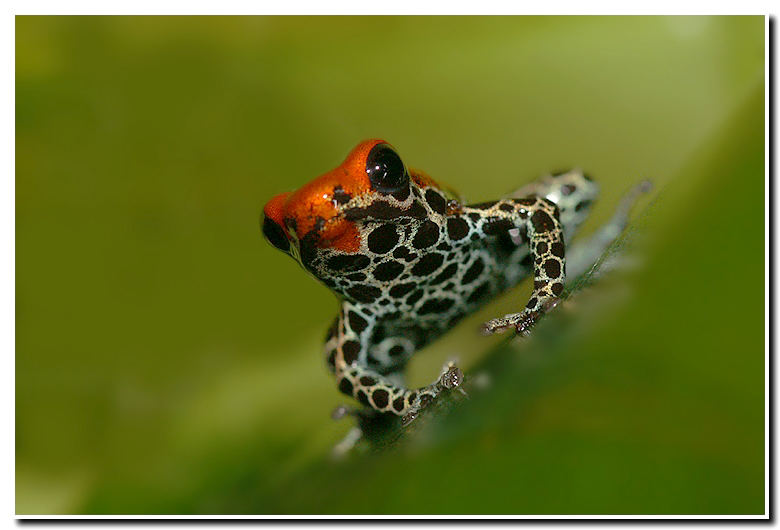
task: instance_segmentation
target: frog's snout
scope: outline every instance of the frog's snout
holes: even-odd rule
[[[284,252],[289,252],[290,248],[290,244],[289,239],[283,227],[283,219],[284,215],[283,206],[290,193],[283,193],[272,198],[265,206],[263,211],[262,230],[265,237],[272,245]]]

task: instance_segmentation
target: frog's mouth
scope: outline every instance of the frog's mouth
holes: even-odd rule
[[[276,248],[284,252],[289,253],[290,249],[290,242],[282,227],[274,220],[266,216],[264,216],[262,227],[263,234],[268,241]]]

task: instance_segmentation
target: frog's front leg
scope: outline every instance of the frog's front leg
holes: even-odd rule
[[[326,338],[325,350],[329,366],[336,377],[339,391],[356,399],[362,404],[378,412],[395,414],[403,417],[406,423],[414,418],[420,410],[433,401],[443,390],[459,386],[463,379],[463,373],[452,364],[430,385],[417,389],[409,389],[400,384],[400,378],[394,377],[392,372],[384,375],[378,370],[368,366],[369,349],[372,345],[370,339],[376,325],[376,317],[360,311],[360,308],[348,302],[344,302],[340,313]],[[407,343],[406,348],[414,347]]]
[[[565,274],[565,245],[559,210],[555,203],[547,199],[539,197],[521,199],[505,199],[497,202],[486,209],[479,209],[481,229],[487,236],[495,232],[495,227],[518,230],[526,235],[534,269],[534,287],[531,297],[522,312],[511,314],[491,320],[484,325],[483,330],[488,333],[502,332],[513,327],[518,333],[525,334],[542,315],[556,304],[564,288]],[[472,209],[467,207],[465,213]]]

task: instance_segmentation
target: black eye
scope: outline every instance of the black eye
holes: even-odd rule
[[[280,225],[272,219],[265,217],[263,223],[263,233],[267,240],[274,246],[284,252],[289,252],[290,243]]]
[[[399,190],[408,184],[408,175],[405,167],[399,155],[388,144],[379,144],[372,148],[367,157],[366,166],[366,171],[374,188],[383,193],[391,193]]]

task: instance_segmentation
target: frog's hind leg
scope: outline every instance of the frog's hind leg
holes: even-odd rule
[[[639,197],[652,189],[652,183],[647,180],[643,180],[630,189],[621,199],[613,215],[608,222],[601,226],[589,239],[567,248],[567,262],[569,278],[574,280],[596,263],[609,246],[617,239],[627,226],[631,210]]]

